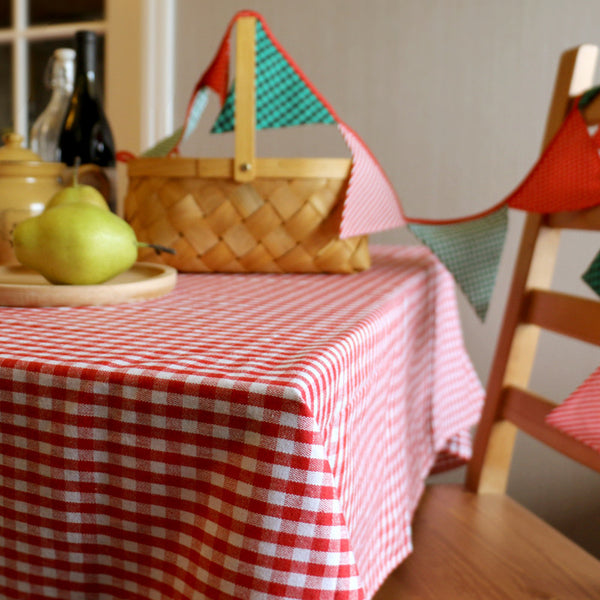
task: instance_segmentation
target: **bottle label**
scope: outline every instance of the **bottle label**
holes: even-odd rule
[[[90,163],[79,165],[77,179],[79,184],[91,186],[95,188],[101,193],[108,204],[112,212],[117,212],[116,173],[116,167],[103,167]],[[66,178],[65,185],[72,185],[73,182],[74,168],[69,168]]]

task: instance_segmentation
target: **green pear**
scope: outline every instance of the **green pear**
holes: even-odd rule
[[[51,283],[79,285],[99,284],[130,268],[137,259],[138,247],[135,232],[126,221],[109,211],[91,204],[79,203],[65,203],[53,207],[36,216],[20,222],[13,231],[13,243],[15,254],[20,263],[39,272]]]
[[[105,210],[109,210],[108,204],[101,193],[95,188],[89,185],[74,183],[74,185],[66,187],[54,194],[46,205],[46,210],[62,204],[85,203],[96,206]]]

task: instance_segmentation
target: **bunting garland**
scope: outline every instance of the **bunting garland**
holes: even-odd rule
[[[230,35],[236,20],[243,15],[256,16],[255,47],[256,128],[261,129],[313,124],[336,124],[353,157],[339,234],[341,238],[367,234],[407,225],[416,237],[431,249],[446,266],[481,320],[485,320],[506,236],[508,208],[544,213],[582,209],[600,204],[600,130],[591,136],[580,111],[600,93],[600,87],[587,91],[575,104],[555,136],[521,184],[501,202],[484,213],[446,221],[430,221],[406,217],[396,193],[381,166],[358,135],[340,119],[275,38],[260,15],[251,11],[242,11],[231,20],[214,60],[197,84],[188,106],[185,124],[146,152],[143,156],[164,156],[178,153],[179,146],[195,128],[208,102],[208,90],[214,91],[220,97],[221,109],[211,131],[217,133],[232,131],[235,126],[235,85],[229,81]],[[582,278],[600,295],[600,253]]]

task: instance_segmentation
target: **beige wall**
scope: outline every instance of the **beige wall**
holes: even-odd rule
[[[587,42],[600,44],[600,1],[590,0],[178,0],[176,124],[180,124],[193,85],[213,55],[229,20],[238,9],[251,8],[261,12],[275,35],[341,116],[363,137],[383,165],[402,200],[406,214],[416,217],[455,217],[483,210],[500,201],[520,182],[537,158],[559,55],[565,49]],[[541,451],[533,442],[521,439],[517,450],[527,465],[512,478],[509,491],[580,540],[600,556],[600,481],[589,473],[557,459],[542,469],[539,462]],[[513,211],[498,281],[487,320],[481,325],[461,296],[459,299],[467,347],[484,384],[487,379],[523,215]],[[579,346],[571,346],[565,352],[548,336],[548,346],[533,376],[540,391],[560,401],[597,366],[599,355]],[[325,132],[308,129],[259,133],[258,148],[261,155],[346,155],[334,127]],[[212,140],[205,134],[218,108],[214,98],[200,127],[183,151],[191,155],[231,155],[231,138]],[[585,289],[578,278],[598,249],[598,243],[579,236],[576,249],[558,266],[568,277],[567,288]],[[415,243],[405,229],[374,236],[374,242]],[[576,505],[577,518],[572,519],[565,514],[567,505]],[[559,368],[550,365],[550,359],[560,354]],[[542,475],[549,475],[549,483],[541,483]],[[568,266],[573,258],[577,263],[575,269]]]

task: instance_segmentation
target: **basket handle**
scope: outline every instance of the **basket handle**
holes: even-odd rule
[[[237,22],[236,27],[236,61],[235,66],[236,78],[235,101],[235,138],[234,171],[233,176],[236,181],[245,182],[253,180],[256,176],[255,149],[255,42],[256,16],[241,16]]]

